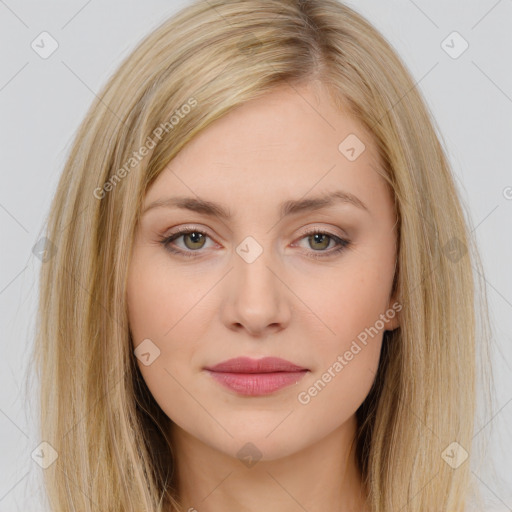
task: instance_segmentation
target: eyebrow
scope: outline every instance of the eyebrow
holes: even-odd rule
[[[280,216],[283,217],[309,211],[314,211],[329,207],[339,203],[349,204],[365,211],[369,212],[368,207],[356,196],[350,193],[343,191],[335,191],[322,196],[307,199],[289,200],[280,204]],[[221,205],[217,203],[194,197],[173,197],[154,201],[145,208],[142,215],[153,209],[162,207],[186,209],[192,211],[221,219],[228,220],[233,217],[232,213]]]

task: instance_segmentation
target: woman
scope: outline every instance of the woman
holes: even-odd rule
[[[57,252],[42,268],[39,335],[34,356],[41,374],[42,437],[59,455],[45,471],[47,493],[54,510],[225,510],[464,511],[470,497],[470,459],[475,403],[476,320],[472,265],[480,265],[444,153],[423,100],[403,64],[384,38],[354,11],[334,0],[216,0],[193,3],[150,34],[117,70],[84,120],[66,165],[49,215],[47,235]]]

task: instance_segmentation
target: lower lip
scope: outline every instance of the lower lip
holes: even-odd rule
[[[212,376],[217,381],[224,386],[240,394],[250,396],[255,396],[266,395],[298,382],[308,370],[294,372],[256,373],[226,373],[207,370]]]

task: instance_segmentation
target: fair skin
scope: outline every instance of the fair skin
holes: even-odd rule
[[[396,300],[390,296],[396,260],[396,219],[392,197],[382,177],[374,170],[381,165],[372,139],[355,120],[336,110],[319,81],[297,87],[283,86],[230,112],[197,135],[158,177],[146,194],[143,210],[156,201],[183,195],[217,203],[233,215],[229,220],[177,207],[155,206],[143,214],[136,232],[128,278],[128,311],[134,348],[148,338],[161,352],[147,367],[137,359],[143,377],[156,401],[173,423],[170,434],[175,452],[181,502],[185,510],[210,511],[326,512],[368,511],[352,448],[357,426],[354,414],[369,392],[378,367],[383,332],[398,327],[398,319],[383,315]],[[204,368],[240,355],[257,359],[267,356],[280,357],[308,369],[298,383],[263,396],[244,396],[217,383]],[[335,190],[355,195],[367,208],[341,201],[317,210],[296,212],[281,218],[278,211],[283,201],[324,197]],[[372,326],[380,327],[353,357],[344,357],[342,371],[333,371],[333,364],[348,351],[356,337]],[[337,147],[350,134],[356,134],[367,148],[352,162]],[[248,235],[255,240],[263,252],[250,263],[236,251]],[[208,236],[180,235],[167,245],[192,257],[173,254],[159,241],[180,228],[204,231]],[[247,448],[259,460],[249,467],[236,453],[249,442],[257,448]],[[331,367],[331,377],[321,391],[306,393]],[[333,252],[339,245],[333,235],[350,242],[340,253]]]

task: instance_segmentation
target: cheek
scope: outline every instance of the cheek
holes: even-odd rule
[[[367,396],[375,379],[378,368],[382,336],[378,336],[366,347],[361,346],[358,353],[354,354],[349,362],[344,351],[332,355],[328,364],[298,390],[297,397],[297,415],[300,419],[301,429],[313,432],[315,437],[321,438],[334,430],[347,421],[354,415]],[[343,356],[339,361],[338,356]]]
[[[321,322],[314,321],[320,326],[315,346],[316,364],[314,373],[308,381],[301,384],[298,394],[298,402],[306,407],[306,417],[322,416],[333,425],[354,413],[367,395],[375,378],[379,365],[383,334],[386,327],[382,319],[389,307],[389,295],[392,283],[394,267],[390,261],[386,262],[376,256],[364,258],[359,254],[341,267],[337,273],[331,273],[331,278],[325,286],[304,288],[303,293],[304,298],[306,289],[311,290],[304,301],[314,305]],[[333,403],[337,412],[327,417],[322,407],[332,411]]]
[[[323,339],[322,348],[326,354],[332,354],[349,349],[351,341],[358,338],[364,342],[365,338],[372,339],[377,337],[377,331],[384,331],[386,327],[380,317],[388,310],[394,268],[390,265],[385,265],[376,258],[372,261],[355,256],[333,272],[332,268],[325,279],[319,279],[318,275],[306,281],[302,276],[300,287],[296,287],[297,293],[315,314],[316,320],[312,319],[309,324],[312,328],[314,323],[318,326],[318,335]]]
[[[160,287],[156,286],[156,272],[152,270],[150,265],[144,265],[142,251],[135,245],[128,273],[127,286],[127,306],[129,323],[134,345],[138,345],[143,339],[156,337],[159,331],[154,322],[161,317],[160,307],[162,303],[160,295]]]
[[[162,343],[173,338],[174,334],[186,321],[187,314],[200,300],[204,293],[203,286],[193,286],[193,276],[188,277],[171,269],[160,262],[152,262],[150,255],[145,255],[142,249],[139,254],[135,254],[130,267],[127,286],[127,292],[128,314],[130,326],[135,345],[143,339],[153,337]]]
[[[191,362],[208,325],[207,321],[198,321],[197,312],[201,306],[200,301],[207,290],[207,286],[193,286],[193,277],[171,269],[167,265],[151,261],[151,254],[146,254],[143,247],[135,252],[129,270],[127,284],[127,300],[129,324],[134,350],[143,342],[151,354],[151,361],[149,365],[144,364],[142,358],[138,358],[137,363],[144,379],[153,396],[167,413],[171,403],[175,410],[187,404],[179,383],[187,380]]]
[[[384,329],[381,317],[387,310],[389,294],[393,275],[386,275],[379,266],[366,266],[359,268],[347,268],[341,271],[337,277],[340,285],[332,287],[327,294],[318,293],[308,298],[318,307],[323,321],[330,329],[324,329],[315,347],[316,366],[310,378],[302,383],[297,391],[297,399],[304,423],[313,429],[318,421],[322,423],[322,432],[326,433],[343,423],[355,413],[368,394],[375,379],[379,364]]]

